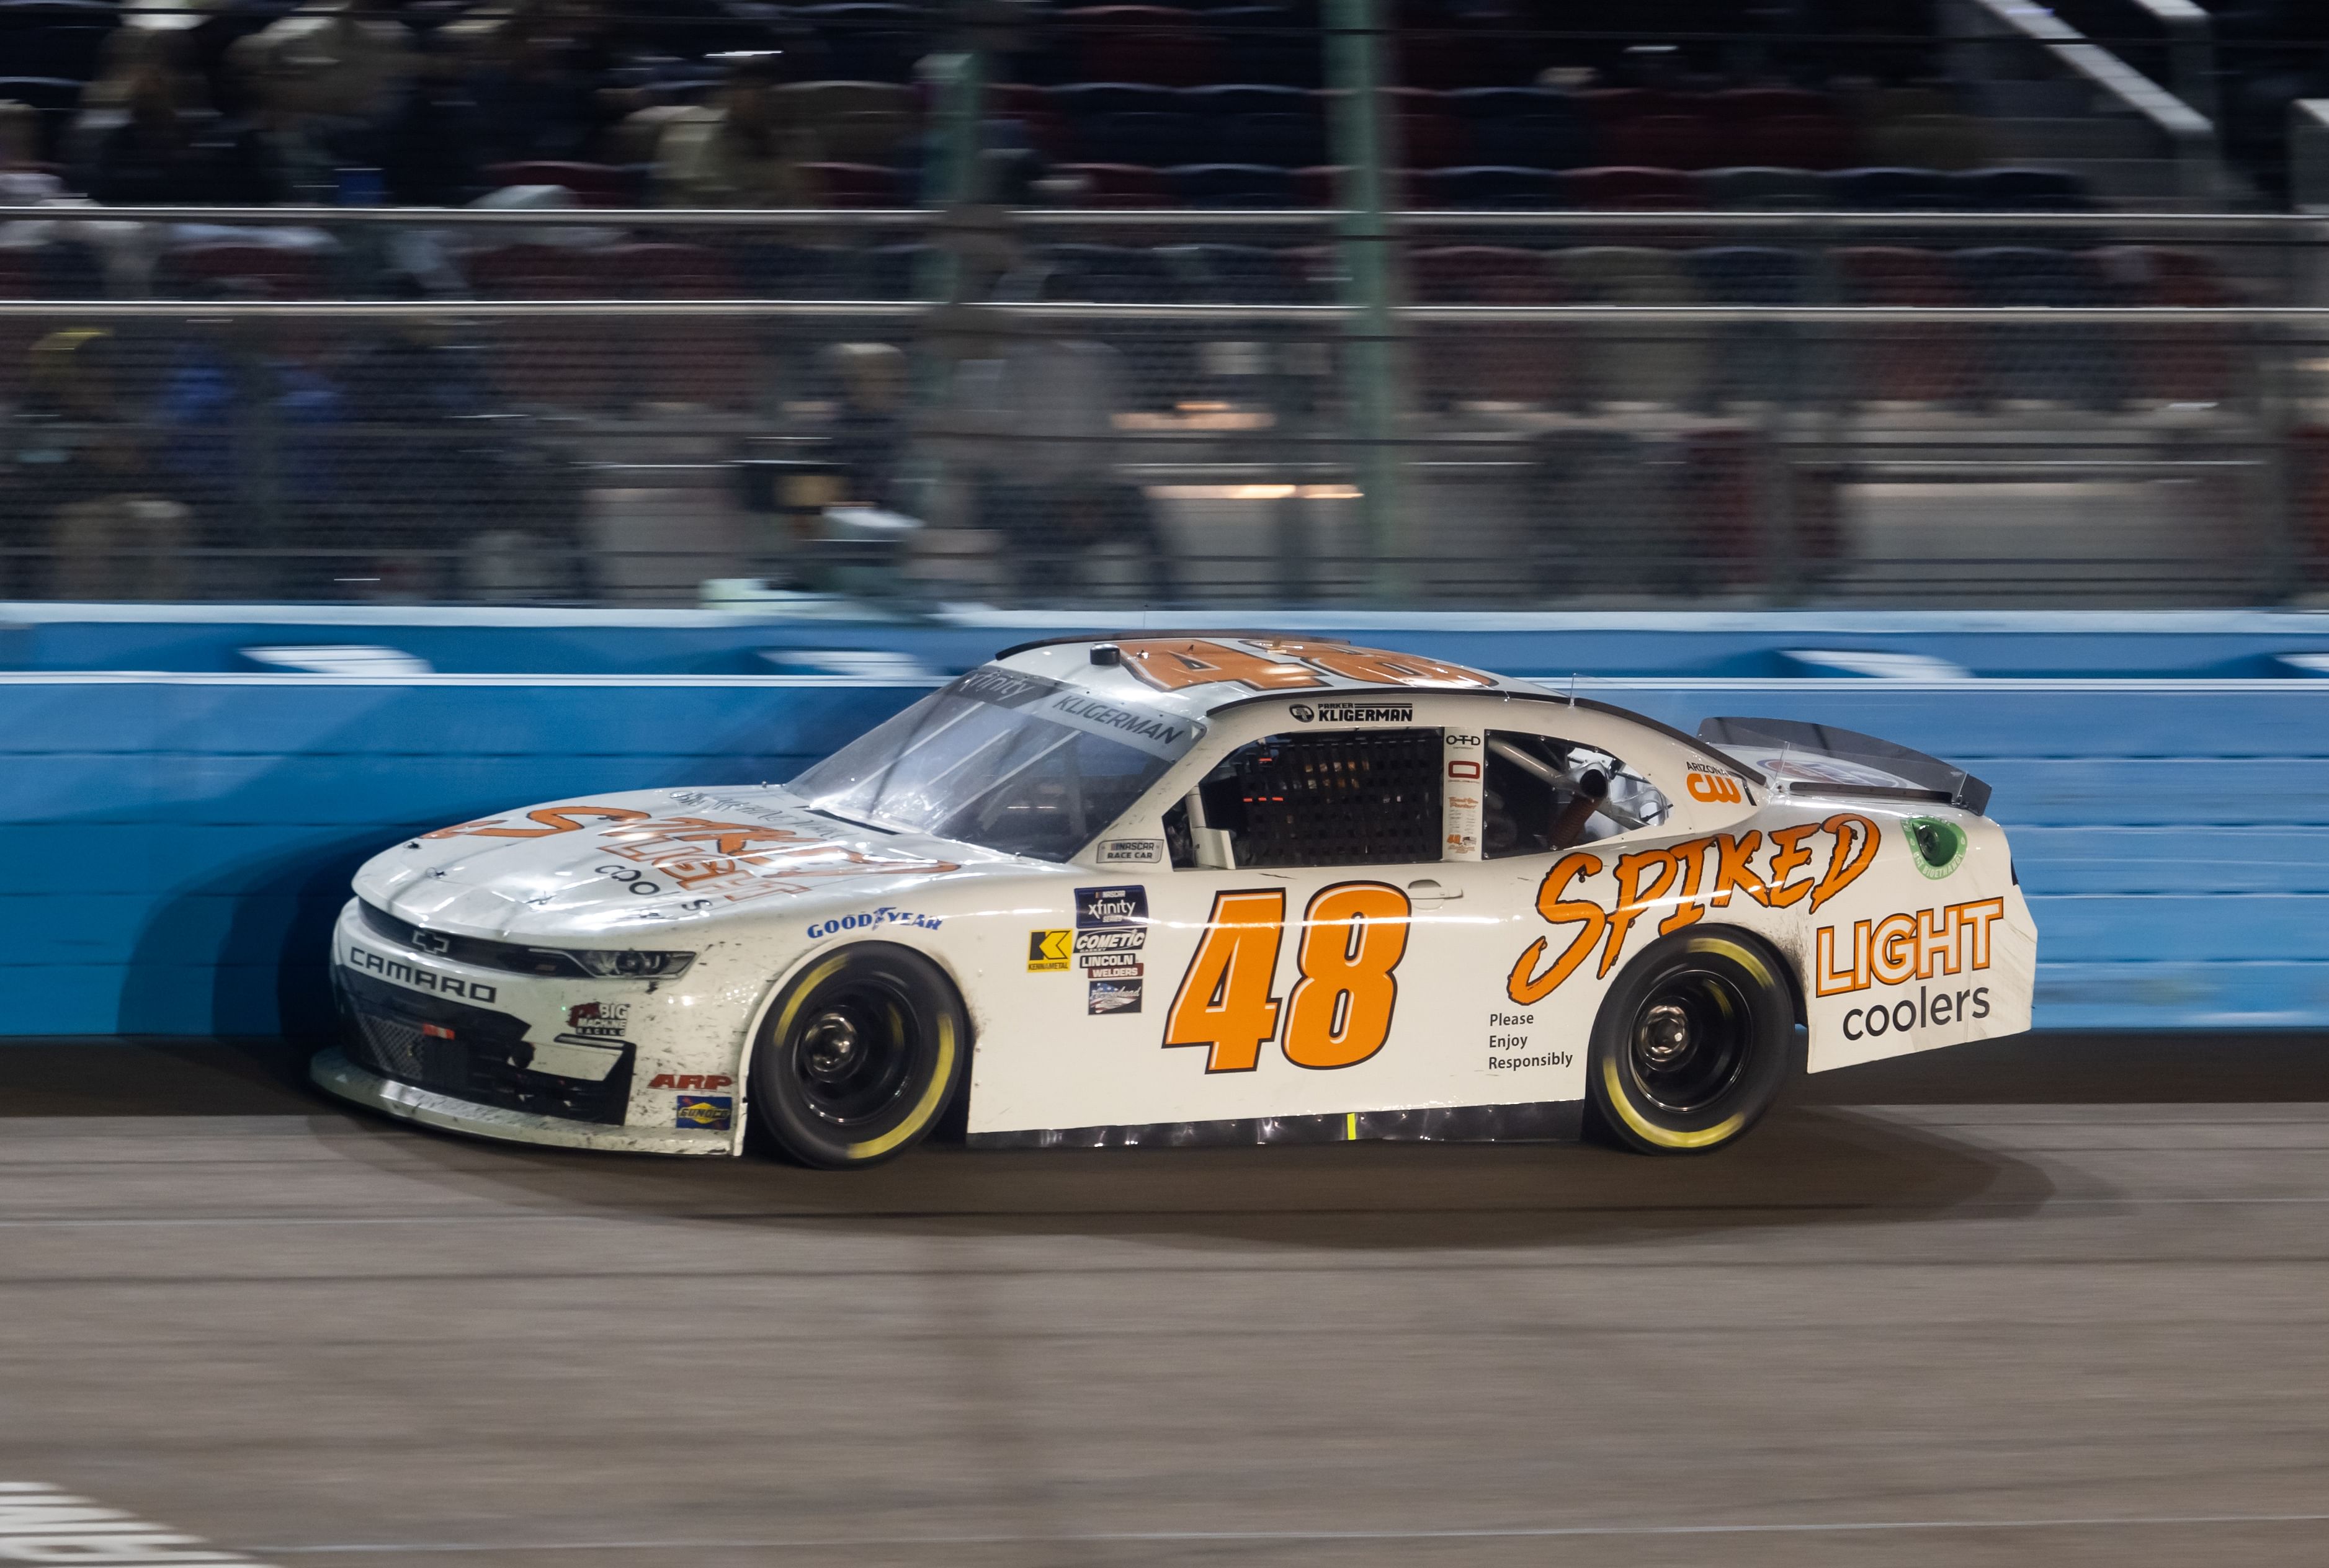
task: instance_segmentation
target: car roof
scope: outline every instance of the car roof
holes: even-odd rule
[[[1495,674],[1421,655],[1353,645],[1346,639],[1250,631],[1148,634],[1050,639],[1004,649],[995,660],[1004,667],[1183,715],[1200,718],[1259,697],[1296,697],[1339,694],[1502,694],[1526,688]]]
[[[1563,702],[1615,716],[1655,731],[1761,784],[1761,771],[1689,734],[1640,713],[1586,698],[1555,698],[1536,684],[1419,654],[1353,645],[1344,639],[1304,634],[1249,631],[1144,632],[1063,637],[1017,644],[996,654],[996,665],[1078,688],[1103,699],[1133,702],[1176,716],[1202,718],[1231,708],[1273,699],[1297,699],[1344,693],[1372,696],[1386,701],[1419,695]]]

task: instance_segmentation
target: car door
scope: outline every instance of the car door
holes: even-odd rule
[[[1451,878],[1441,856],[1446,823],[1446,753],[1439,728],[1308,728],[1265,737],[1235,749],[1185,801],[1195,860],[1152,886],[1144,1018],[1162,1060],[1155,1094],[1185,1120],[1302,1116],[1453,1103],[1451,1040],[1472,1012],[1485,1028],[1495,949],[1474,927],[1499,920],[1499,903]]]

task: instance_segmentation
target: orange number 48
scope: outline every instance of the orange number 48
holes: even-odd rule
[[[1284,1055],[1296,1066],[1325,1070],[1358,1065],[1377,1054],[1389,1037],[1397,999],[1396,970],[1406,951],[1412,906],[1403,891],[1384,883],[1355,882],[1333,885],[1315,895],[1305,913],[1297,953],[1298,979],[1286,1003],[1271,994],[1284,932],[1286,897],[1282,889],[1217,893],[1208,924],[1168,1012],[1164,1047],[1206,1047],[1208,1073],[1255,1071],[1262,1047],[1278,1036],[1281,1012],[1285,1015]]]

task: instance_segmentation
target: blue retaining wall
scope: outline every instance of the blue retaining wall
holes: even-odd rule
[[[324,936],[354,866],[379,848],[419,830],[528,803],[635,786],[782,779],[920,694],[923,684],[750,676],[433,676],[403,682],[310,675],[0,673],[0,927],[7,981],[0,1035],[266,1033],[322,1027]],[[1878,734],[1959,762],[1991,782],[2042,933],[2038,1024],[2053,1028],[2329,1027],[2329,682],[2304,680],[1944,681],[1642,679],[1584,681],[1579,689],[1688,728],[1713,712],[1815,718]]]
[[[446,672],[740,674],[819,669],[819,655],[868,651],[910,655],[936,673],[958,673],[1014,642],[1080,631],[1252,626],[1339,634],[1519,675],[1782,678],[1815,673],[1790,651],[1851,650],[1922,654],[1985,676],[2288,678],[2300,674],[2283,656],[2329,654],[2329,614],[2278,611],[2233,612],[1525,612],[1197,611],[1112,612],[1086,624],[1057,612],[1003,612],[972,607],[915,622],[793,618],[682,610],[497,609],[401,606],[90,606],[0,603],[0,670],[248,671],[263,668],[242,653],[250,647],[353,643],[392,647]]]

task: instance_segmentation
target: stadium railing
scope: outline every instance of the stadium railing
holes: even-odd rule
[[[1336,287],[1351,244],[1335,210],[702,211],[68,209],[42,221],[99,280],[71,299],[0,288],[7,596],[693,603],[707,581],[892,597],[1035,604],[1386,599],[1485,605],[1735,602],[2215,604],[2302,600],[2329,567],[2329,427],[2317,408],[2329,311],[2317,307],[2318,221],[2288,216],[2040,212],[1411,210],[1391,214],[1392,461],[1370,469],[1354,416],[1368,319]],[[1369,472],[1396,479],[1396,510],[1360,506]]]

